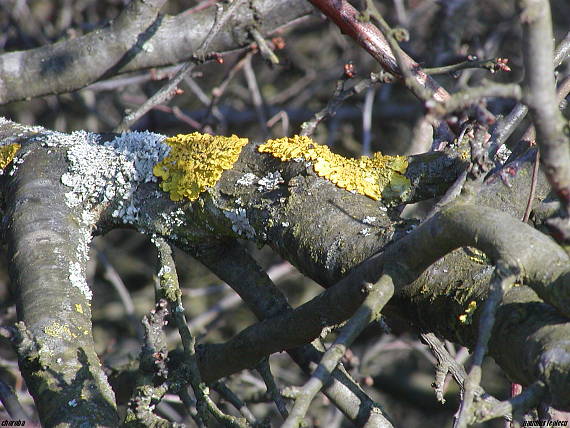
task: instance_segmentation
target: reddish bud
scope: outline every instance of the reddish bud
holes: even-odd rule
[[[510,72],[511,70],[511,68],[507,65],[509,61],[509,59],[507,58],[497,58],[496,61],[496,69],[505,72]]]
[[[286,43],[283,37],[275,37],[271,39],[271,40],[274,46],[275,50],[280,50],[285,48],[286,47]]]
[[[351,62],[349,62],[344,64],[344,75],[348,78],[353,78],[356,74],[356,72],[354,64]]]
[[[217,53],[211,53],[209,56],[209,58],[214,60],[215,61],[219,64],[223,64],[224,62],[223,56],[221,54]]]

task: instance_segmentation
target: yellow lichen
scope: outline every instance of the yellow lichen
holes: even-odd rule
[[[230,169],[237,160],[242,149],[249,141],[245,138],[240,138],[234,135],[227,137],[214,136],[195,132],[191,134],[181,134],[164,140],[171,148],[169,155],[154,166],[153,171],[155,176],[162,178],[160,186],[163,190],[169,192],[171,200],[176,201],[187,198],[191,201],[196,200],[203,191],[212,186],[219,180],[224,170]]]
[[[477,302],[475,301],[471,301],[463,314],[458,317],[459,321],[463,324],[471,324],[472,320],[473,314],[477,308]]]
[[[259,152],[268,153],[283,161],[299,158],[312,162],[314,170],[318,175],[330,181],[341,188],[365,195],[375,200],[381,199],[383,195],[392,198],[401,196],[410,189],[410,180],[402,174],[407,170],[408,162],[405,156],[384,156],[380,153],[376,153],[371,157],[363,156],[359,159],[350,159],[334,153],[327,147],[316,143],[308,137],[302,136],[292,136],[294,137],[269,140],[258,147]]]
[[[4,169],[11,163],[17,152],[21,148],[20,144],[14,143],[16,144],[12,144],[0,146],[0,170]]]
[[[81,304],[75,304],[75,308],[76,312],[83,314],[83,309]]]
[[[54,337],[61,338],[72,339],[77,337],[77,335],[73,334],[68,326],[60,324],[56,321],[53,321],[52,323],[44,327],[44,332],[48,335]]]
[[[467,254],[472,261],[479,264],[486,265],[491,264],[491,259],[482,251],[476,248],[472,247],[465,247],[464,249]]]

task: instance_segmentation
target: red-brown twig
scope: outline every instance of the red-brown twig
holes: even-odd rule
[[[402,72],[388,42],[380,30],[373,24],[369,22],[363,22],[360,18],[360,13],[345,0],[310,0],[312,4],[332,20],[342,32],[352,38],[376,59],[385,70],[395,75],[402,76]],[[419,64],[403,52],[401,58],[404,66],[410,71],[418,86],[433,93],[433,97],[440,102],[450,96],[445,89],[423,71]],[[417,93],[413,93],[422,99],[422,94]]]

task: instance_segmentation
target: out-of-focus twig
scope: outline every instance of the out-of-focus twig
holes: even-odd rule
[[[264,139],[268,138],[269,132],[267,126],[267,119],[263,99],[251,62],[252,57],[248,56],[245,62],[243,70],[254,107],[258,118],[258,122]]]
[[[277,387],[276,383],[271,371],[268,358],[266,358],[261,361],[257,367],[257,370],[263,379],[267,388],[267,392],[268,392],[275,403],[278,410],[282,417],[285,419],[287,418],[289,414],[284,401],[283,397],[279,391]]]
[[[386,81],[391,79],[391,76],[384,73],[372,73],[370,78],[361,80],[357,83],[350,87],[346,88],[346,83],[351,77],[345,72],[341,78],[336,83],[334,92],[326,107],[315,114],[312,118],[301,125],[301,130],[300,135],[312,136],[315,131],[318,124],[328,117],[333,116],[337,110],[345,100],[354,95],[362,92],[366,89],[378,83]]]
[[[229,18],[237,9],[244,0],[235,0],[224,10],[220,4],[213,25],[200,46],[195,53],[192,60],[185,63],[173,78],[137,109],[124,117],[122,121],[115,130],[116,132],[125,131],[152,108],[156,105],[163,103],[171,99],[176,93],[176,89],[180,83],[188,73],[192,71],[195,65],[205,62],[208,49],[214,38],[218,33]]]
[[[2,380],[0,378],[0,401],[12,419],[16,419],[25,421],[29,419],[27,414],[20,403],[13,389]]]
[[[379,316],[382,309],[392,296],[394,291],[394,285],[389,274],[385,274],[374,284],[368,284],[369,293],[362,304],[341,330],[339,336],[323,356],[318,366],[311,377],[302,388],[288,417],[283,425],[284,428],[294,428],[299,426],[307,411],[314,397],[330,378],[331,374],[338,364],[348,348],[368,324]]]
[[[454,64],[445,66],[430,68],[424,68],[424,72],[429,75],[452,73],[465,69],[471,69],[475,68],[488,70],[492,73],[496,73],[498,71],[510,71],[510,67],[508,67],[508,59],[504,58],[491,58],[493,59],[481,60],[467,60]]]
[[[479,324],[478,338],[473,357],[472,366],[464,383],[464,391],[463,398],[457,418],[453,428],[466,428],[468,424],[473,410],[472,406],[476,392],[481,383],[482,365],[483,361],[488,349],[488,344],[495,321],[496,311],[506,293],[513,285],[519,274],[515,268],[511,266],[499,259],[496,264],[494,273],[491,282],[491,289],[481,313]]]
[[[541,153],[541,161],[546,175],[553,189],[560,198],[565,215],[565,220],[553,221],[549,222],[550,227],[555,228],[559,239],[570,240],[570,226],[568,222],[570,207],[570,147],[563,131],[564,122],[556,98],[554,67],[554,48],[549,1],[530,2],[521,0],[519,4],[521,8],[521,18],[523,29],[523,56],[525,67],[525,95],[524,100],[530,111],[536,130],[538,143]]]
[[[404,75],[401,70],[387,40],[380,30],[374,25],[361,19],[361,15],[347,0],[310,0],[312,4],[331,19],[343,33],[351,37],[376,59],[387,72],[399,76]],[[419,64],[402,51],[401,58],[406,69],[410,71],[417,86],[414,86],[414,94],[424,100],[424,91],[431,91],[436,100],[444,100],[448,95],[446,90],[422,70]]]

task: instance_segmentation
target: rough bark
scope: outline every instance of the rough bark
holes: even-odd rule
[[[254,142],[246,146],[233,168],[225,172],[219,182],[193,203],[174,203],[151,182],[138,179],[126,194],[115,178],[119,171],[128,171],[118,143],[110,145],[88,134],[60,134],[23,128],[10,122],[1,122],[3,141],[24,143],[14,172],[4,176],[3,192],[8,222],[7,237],[14,262],[12,276],[19,302],[20,315],[34,339],[34,347],[24,340],[20,352],[27,362],[44,356],[56,337],[59,352],[77,356],[71,373],[87,375],[92,393],[108,406],[110,419],[115,417],[109,388],[104,379],[93,354],[86,298],[70,279],[69,264],[85,262],[78,258],[77,243],[95,227],[99,232],[126,225],[164,236],[202,261],[237,290],[261,321],[224,344],[200,346],[198,352],[201,374],[207,382],[256,364],[263,356],[302,345],[319,336],[323,328],[333,326],[350,316],[366,296],[366,284],[374,282],[385,268],[393,271],[398,291],[386,313],[402,315],[421,329],[435,332],[453,341],[471,346],[477,335],[478,309],[467,323],[460,319],[470,301],[475,301],[479,309],[488,291],[489,261],[476,260],[468,250],[454,248],[469,246],[485,251],[491,260],[505,259],[520,271],[524,285],[510,292],[499,312],[490,351],[512,379],[526,385],[540,378],[548,385],[558,407],[567,408],[568,367],[564,363],[568,350],[564,340],[570,327],[560,311],[567,314],[568,289],[565,285],[569,267],[567,255],[546,236],[512,217],[522,210],[514,195],[529,184],[529,163],[522,160],[508,188],[499,177],[488,179],[476,202],[446,208],[420,227],[398,220],[394,208],[339,188],[314,173],[311,166],[292,161],[283,163],[257,151]],[[267,284],[267,278],[234,241],[241,237],[271,246],[309,276],[329,289],[313,300],[291,312],[284,298]],[[416,190],[410,194],[418,198],[443,192],[464,167],[461,160],[443,153],[411,157],[408,173]],[[73,168],[69,152],[87,142],[85,156],[96,163],[93,170],[84,171],[83,181],[95,183],[77,210],[70,210],[61,196],[70,191],[61,182],[61,177]],[[49,373],[59,364],[56,354],[48,362],[22,368],[40,403],[55,392],[76,393],[74,382],[34,384],[34,372]],[[54,253],[39,245],[22,252],[16,246],[26,241],[26,224],[36,225],[47,237],[40,236],[38,243],[61,248]],[[50,311],[35,311],[38,300],[47,308],[45,285],[53,281],[60,285],[63,296]],[[278,170],[284,181],[269,189],[259,185],[258,180]],[[130,138],[142,147],[151,134],[133,133]],[[236,183],[248,173],[258,177],[249,185]],[[75,333],[72,326],[87,334],[71,341],[67,335]],[[79,235],[57,237],[60,223],[64,233]],[[364,217],[377,217],[371,224],[363,223]],[[101,173],[107,162],[111,163],[111,170]],[[100,178],[100,183],[91,179],[90,173]],[[87,309],[78,314],[77,304]],[[53,330],[55,312],[58,329]],[[500,339],[507,331],[509,340]]]

